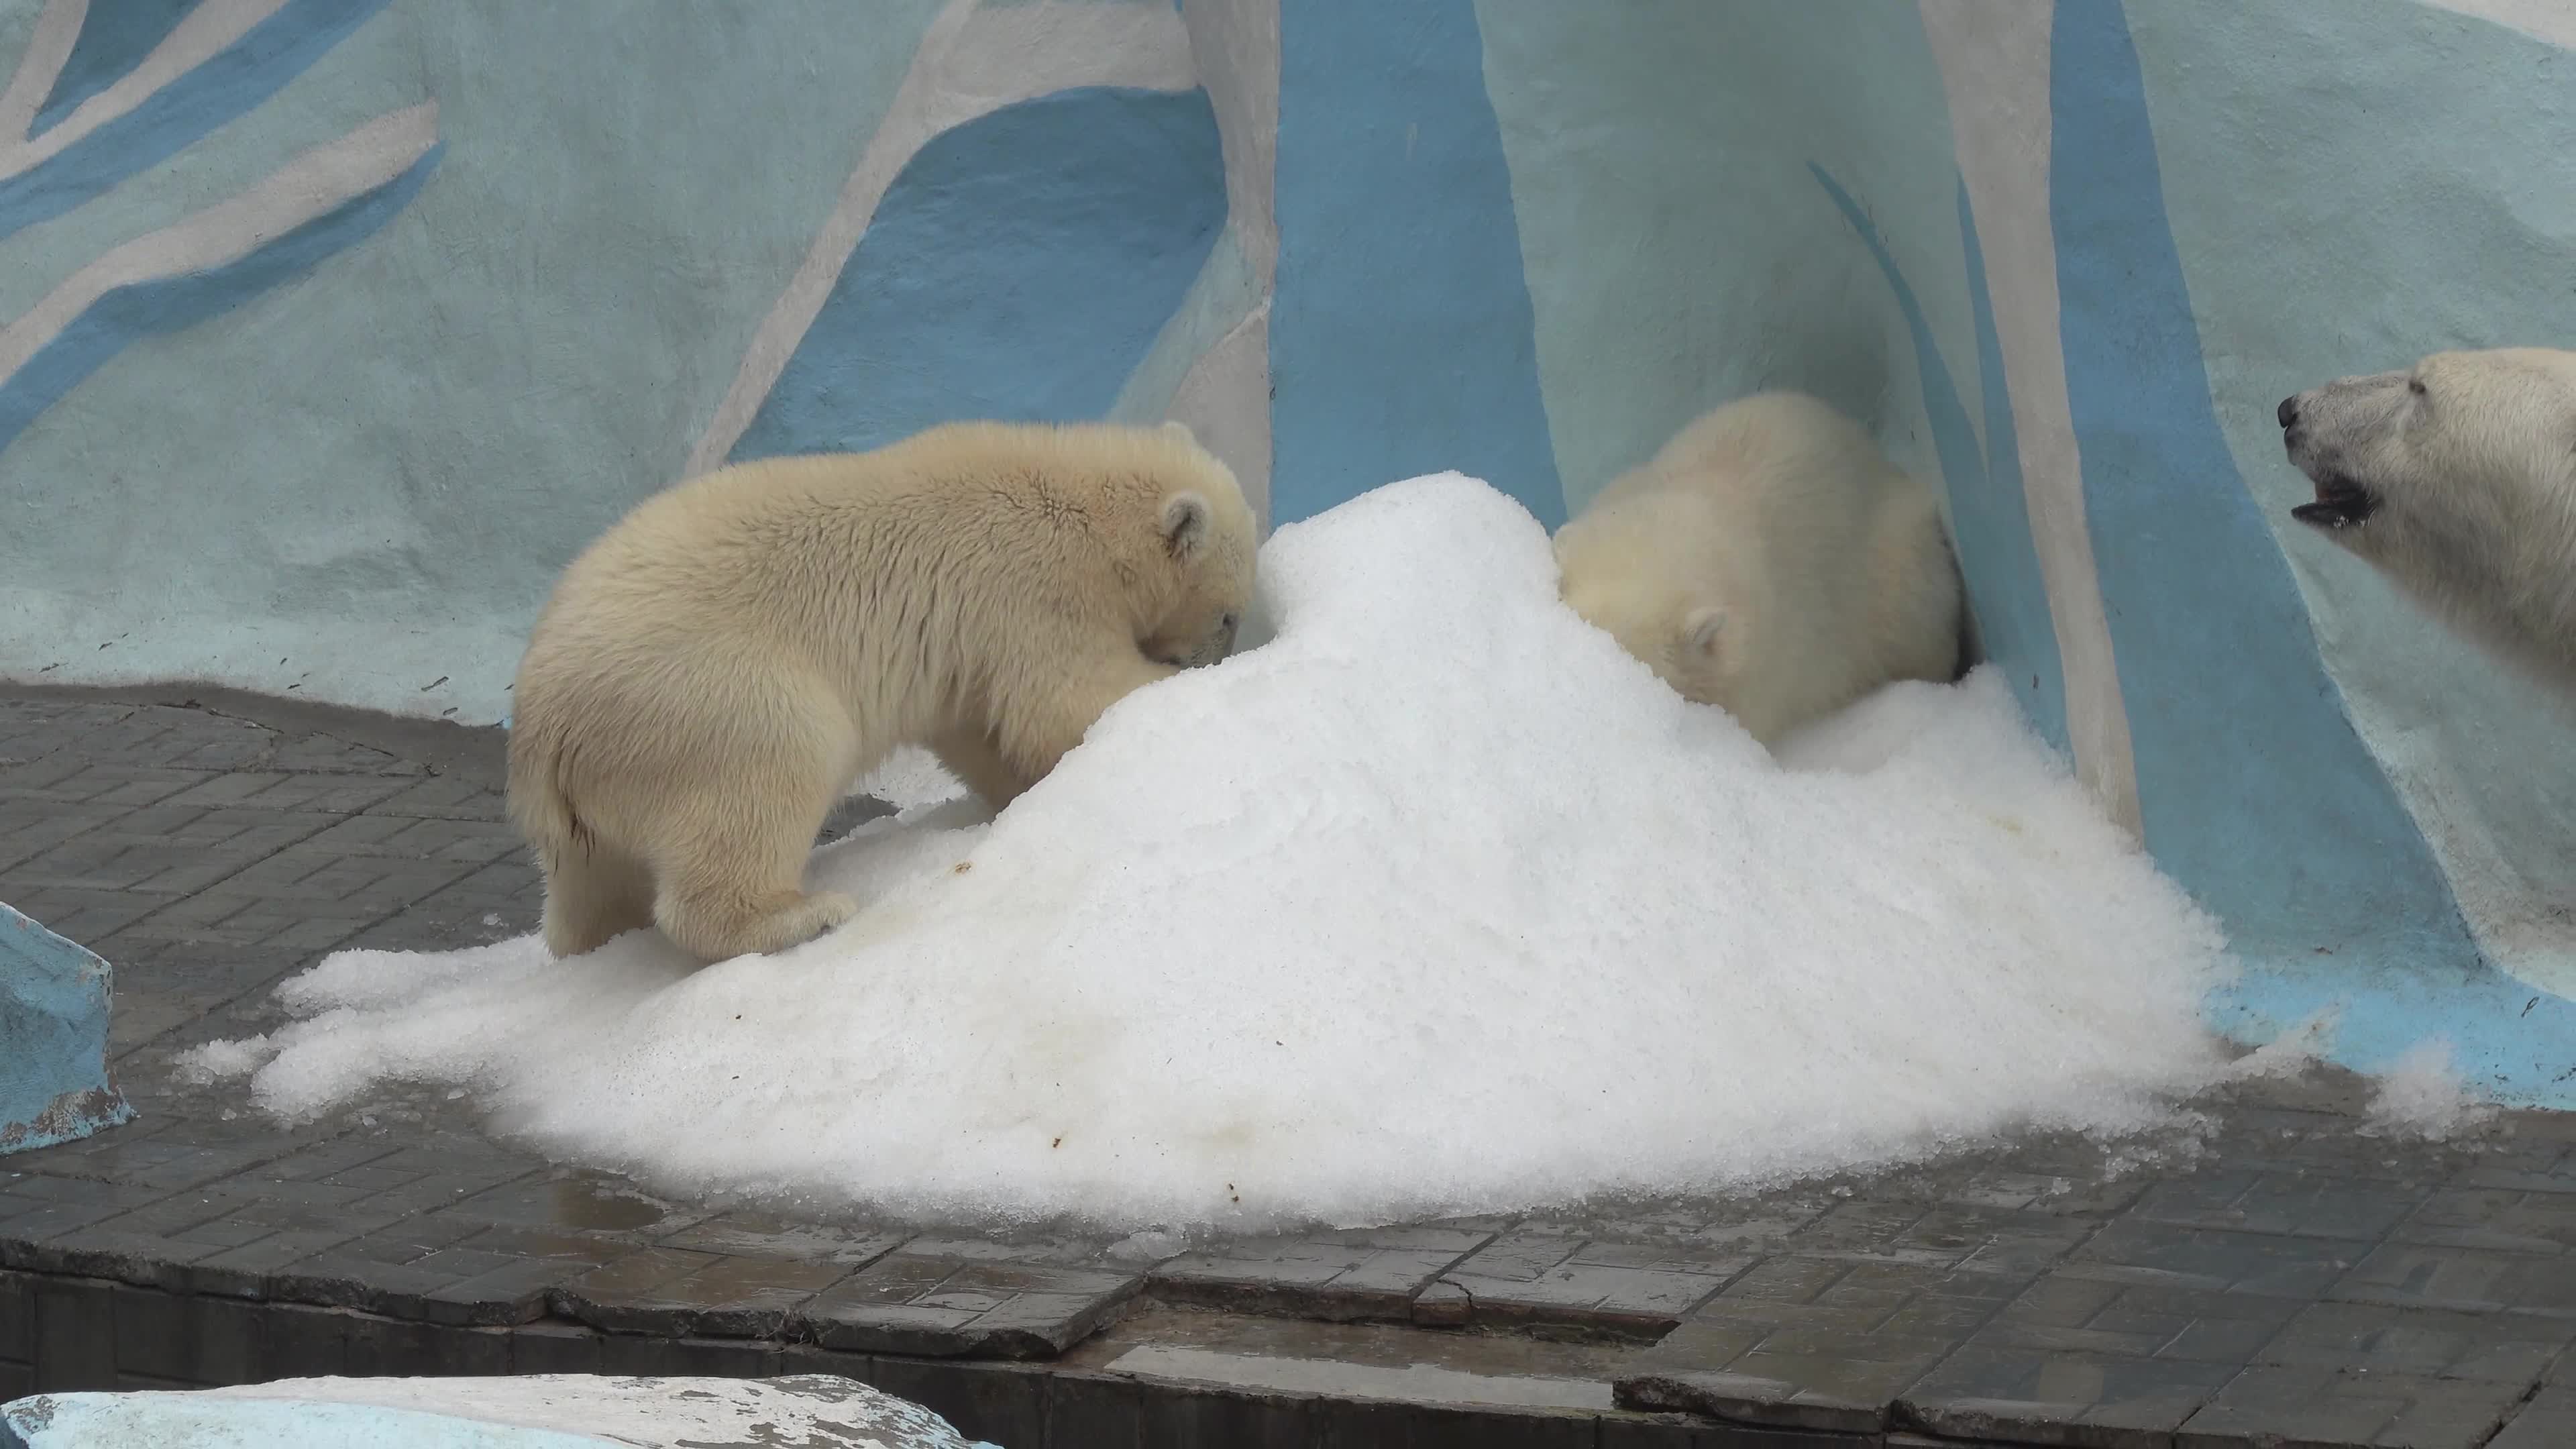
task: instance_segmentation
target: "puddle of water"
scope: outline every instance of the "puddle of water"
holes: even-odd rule
[[[552,1185],[552,1209],[558,1221],[565,1226],[592,1230],[621,1231],[650,1227],[666,1215],[661,1206],[585,1177],[557,1179]]]

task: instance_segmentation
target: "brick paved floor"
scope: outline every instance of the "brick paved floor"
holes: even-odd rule
[[[310,1372],[845,1372],[921,1400],[1004,1445],[1505,1444],[1804,1446],[1978,1442],[2117,1446],[2352,1445],[2522,1449],[2576,1445],[2576,1121],[2507,1115],[2469,1142],[2426,1145],[2363,1135],[2352,1082],[2324,1074],[2207,1103],[2207,1126],[2146,1147],[2043,1138],[1907,1172],[1823,1182],[1753,1199],[1639,1204],[1592,1216],[1481,1220],[1205,1244],[1167,1256],[1076,1233],[1017,1237],[656,1200],[609,1174],[562,1170],[485,1135],[461,1103],[396,1095],[366,1111],[288,1132],[249,1108],[240,1085],[189,1086],[170,1065],[182,1047],[277,1026],[270,988],[337,947],[444,948],[524,933],[537,918],[539,883],[499,812],[499,738],[488,732],[187,692],[49,693],[0,693],[0,898],[103,954],[117,970],[112,1052],[140,1120],[82,1143],[0,1159],[0,1399],[37,1387],[205,1384]]]

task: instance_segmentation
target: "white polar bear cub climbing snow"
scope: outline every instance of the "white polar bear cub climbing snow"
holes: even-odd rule
[[[1897,679],[1948,681],[1957,675],[1962,604],[1959,578],[1934,492],[1887,461],[1861,427],[1815,397],[1771,391],[1727,403],[1690,424],[1646,464],[1616,479],[1554,539],[1563,599],[1688,699],[1722,707],[1765,746]]]
[[[1146,428],[955,423],[868,453],[780,457],[719,469],[646,500],[572,562],[540,616],[515,680],[508,804],[545,874],[544,937],[559,957],[583,953],[628,930],[657,924],[680,947],[709,959],[781,950],[832,928],[857,910],[846,895],[804,893],[801,874],[825,815],[851,782],[901,744],[923,744],[997,808],[1047,774],[1109,706],[1134,689],[1227,654],[1254,585],[1255,522],[1232,473],[1177,424]]]
[[[2435,353],[2406,370],[2342,378],[2282,400],[2275,409],[2288,457],[2314,484],[2315,498],[2291,513],[2385,574],[2442,620],[2547,683],[2576,694],[2576,353],[2530,347]]]

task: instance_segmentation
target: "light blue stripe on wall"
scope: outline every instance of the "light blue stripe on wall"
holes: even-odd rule
[[[1272,521],[1286,524],[1402,477],[1452,468],[1482,478],[1518,499],[1551,528],[1566,516],[1538,375],[1533,315],[1497,118],[1485,88],[1482,45],[1472,0],[1409,0],[1399,8],[1358,0],[1295,0],[1282,6],[1275,204],[1280,238],[1269,339],[1274,399]]]
[[[1085,86],[1004,107],[932,138],[895,177],[829,296],[728,460],[877,447],[937,423],[965,418],[1071,421],[1102,418],[1198,277],[1226,221],[1220,139],[1206,93]]]

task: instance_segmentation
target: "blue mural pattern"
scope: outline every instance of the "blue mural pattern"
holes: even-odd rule
[[[1958,213],[1966,256],[1966,280],[1975,320],[1984,438],[1982,446],[1922,307],[1889,248],[1862,206],[1823,167],[1809,168],[1869,250],[1890,285],[1914,343],[1925,408],[1950,498],[1953,532],[1983,655],[2001,668],[2037,732],[2061,752],[2069,749],[2062,658],[2030,525],[2008,388],[1976,229],[1963,179],[1958,188]]]
[[[1069,422],[1104,416],[1207,260],[1227,217],[1223,167],[1215,116],[1205,93],[1084,86],[1004,107],[941,133],[923,146],[897,176],[790,360],[729,459],[878,447],[936,423],[967,418]]]

